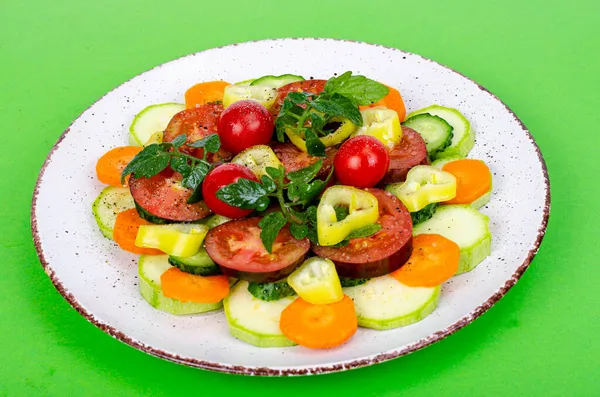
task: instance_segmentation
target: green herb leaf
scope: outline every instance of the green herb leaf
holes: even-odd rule
[[[420,210],[415,212],[410,213],[413,225],[414,226],[427,220],[432,218],[440,203],[431,203]]]
[[[340,281],[341,285],[343,288],[352,287],[364,284],[371,279],[365,278],[350,278],[340,277]]]
[[[244,209],[251,209],[264,210],[268,205],[268,201],[265,205],[265,199],[260,199],[268,194],[268,193],[264,186],[257,182],[243,178],[239,178],[236,182],[220,188],[216,193],[217,198],[230,205]]]
[[[171,168],[175,171],[180,173],[182,176],[186,177],[190,173],[192,168],[191,167],[188,163],[188,161],[183,157],[171,157],[170,164]]]
[[[311,206],[307,208],[305,212],[308,220],[311,224],[316,225],[317,221],[317,207],[315,206]]]
[[[323,160],[319,160],[308,167],[293,172],[289,172],[286,177],[291,181],[297,183],[306,183],[313,179],[318,173],[322,167],[323,163]]]
[[[183,134],[179,135],[174,139],[170,142],[174,147],[178,148],[184,144],[185,144],[187,138],[186,134]]]
[[[167,168],[170,162],[170,155],[165,150],[164,146],[156,144],[152,144],[147,146],[139,153],[131,161],[123,170],[121,176],[121,182],[124,183],[127,175],[132,174],[136,177],[150,178]]]
[[[182,186],[187,188],[196,189],[202,182],[210,170],[211,166],[208,162],[201,160],[196,166],[192,167],[188,175],[183,178],[182,182]]]
[[[349,214],[349,208],[345,206],[335,206],[334,208],[336,216],[336,219],[338,222],[344,220]]]
[[[265,175],[264,174],[261,178],[261,182],[263,186],[267,193],[271,193],[276,191],[277,190],[277,186],[274,180]]]
[[[322,131],[324,126],[327,124],[327,120],[320,113],[312,112],[310,114],[311,127],[316,131]]]
[[[289,100],[291,102],[296,105],[303,105],[307,103],[308,102],[308,98],[314,94],[309,94],[302,92],[289,92],[286,97],[285,99]]]
[[[294,222],[290,223],[290,231],[292,235],[295,239],[300,240],[304,239],[308,234],[308,225],[304,224],[302,224],[292,223]]]
[[[215,153],[219,151],[221,145],[219,137],[217,134],[212,134],[202,139],[187,145],[193,148],[204,148],[207,152],[211,153]]]
[[[188,204],[193,204],[202,201],[203,198],[202,193],[202,183],[195,188],[195,189],[191,196],[190,196],[186,202]]]
[[[336,93],[348,98],[360,105],[368,105],[377,102],[389,93],[389,88],[380,83],[360,75],[354,75],[349,71],[337,77],[334,77],[328,80],[324,88],[324,93],[332,95]]]
[[[261,229],[260,237],[267,252],[272,253],[272,247],[275,240],[280,230],[287,224],[287,220],[281,212],[274,212],[268,214],[260,220],[259,225]]]
[[[279,300],[286,297],[296,295],[296,293],[289,284],[285,281],[277,281],[279,282],[266,283],[262,283],[250,282],[248,286],[248,290],[255,298],[260,299],[267,302]]]
[[[348,239],[361,238],[368,237],[378,232],[382,229],[382,225],[376,223],[374,224],[368,225],[358,229],[353,230],[347,237]]]
[[[283,167],[276,168],[272,167],[266,167],[266,171],[267,173],[274,181],[278,181],[283,179],[285,171],[284,171]]]
[[[292,203],[296,205],[300,204],[304,205],[309,203],[315,198],[322,192],[327,182],[317,179],[310,183],[299,183],[293,182],[288,185],[288,190],[287,192],[288,198]]]
[[[315,156],[321,157],[325,157],[325,146],[314,131],[310,129],[306,129],[305,132],[306,145],[308,154]]]
[[[319,97],[313,102],[311,104],[314,109],[332,116],[338,116],[348,118],[354,124],[358,126],[362,126],[362,117],[356,103],[350,99],[338,93],[334,93],[329,97]]]
[[[308,227],[308,231],[307,236],[311,242],[312,243],[318,245],[318,234],[316,228],[313,226],[311,225]]]

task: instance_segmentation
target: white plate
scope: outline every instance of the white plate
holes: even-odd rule
[[[258,375],[289,375],[331,372],[364,366],[398,357],[426,346],[447,336],[474,320],[505,294],[525,271],[537,251],[544,234],[549,212],[549,186],[544,160],[531,135],[511,110],[487,90],[451,69],[417,55],[376,45],[326,39],[282,39],[245,43],[208,50],[172,61],[135,77],[107,94],[77,118],[56,143],[42,168],[34,194],[32,209],[32,229],[40,261],[57,289],[74,308],[91,322],[112,336],[136,348],[172,361],[213,370]],[[483,159],[491,167],[494,177],[494,191],[491,201],[483,210],[491,219],[490,227],[493,237],[492,255],[471,272],[454,278],[444,285],[439,307],[420,323],[389,331],[360,329],[350,342],[339,348],[319,352],[300,347],[262,349],[244,343],[229,336],[223,312],[196,316],[178,317],[155,310],[142,299],[138,291],[136,256],[124,252],[100,234],[91,211],[91,204],[103,187],[95,178],[95,161],[110,148],[127,144],[129,126],[135,114],[148,105],[166,102],[182,102],[185,89],[198,82],[221,79],[233,82],[268,74],[294,73],[308,77],[325,78],[349,70],[383,82],[401,90],[408,112],[434,103],[457,108],[469,119],[477,134],[477,142],[469,157]]]

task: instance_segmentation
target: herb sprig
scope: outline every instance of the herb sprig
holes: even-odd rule
[[[136,177],[150,178],[158,174],[170,166],[175,171],[180,173],[183,177],[181,184],[184,187],[193,189],[193,193],[187,201],[188,204],[193,204],[202,200],[201,189],[202,182],[213,166],[206,159],[208,153],[216,153],[219,151],[221,144],[217,134],[212,134],[200,140],[191,143],[186,146],[193,148],[204,148],[204,153],[202,158],[198,158],[184,153],[179,150],[186,142],[187,136],[183,134],[178,136],[172,142],[165,142],[158,144],[152,144],[147,146],[133,158],[131,162],[125,167],[121,175],[121,182],[123,183],[126,177],[131,174]]]

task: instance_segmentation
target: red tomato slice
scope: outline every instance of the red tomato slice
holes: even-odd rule
[[[191,143],[206,137],[217,132],[219,119],[223,110],[223,106],[219,104],[208,104],[197,107],[183,110],[175,115],[169,123],[164,133],[163,142],[170,142],[178,136],[186,133],[187,137],[186,143]],[[221,147],[218,153],[207,156],[208,160],[212,162],[231,159],[232,155]],[[202,158],[203,154],[203,149],[195,149],[184,146],[180,149],[186,153],[197,157]]]
[[[290,274],[303,260],[310,247],[309,239],[297,240],[293,238],[287,225],[280,231],[273,245],[272,254],[268,253],[264,247],[260,238],[261,230],[258,225],[261,218],[254,217],[245,219],[227,222],[210,230],[205,239],[205,247],[210,257],[220,266],[223,273],[229,276],[249,281],[260,282],[271,282],[279,280]]]
[[[135,178],[132,176],[129,181],[130,190],[133,197],[138,206],[148,213],[156,217],[175,222],[189,222],[198,220],[208,216],[211,212],[204,202],[192,204],[185,203],[193,193],[192,189],[185,188],[181,186],[182,175],[168,169],[151,178]]]
[[[289,92],[306,92],[310,93],[319,94],[323,91],[327,80],[306,80],[304,81],[290,83],[279,88],[278,91],[278,97],[273,105],[270,110],[272,115],[277,116],[283,104],[285,98]]]
[[[336,248],[313,245],[313,251],[319,256],[331,259],[335,264],[339,275],[343,277],[360,278],[370,278],[385,275],[401,267],[409,258],[412,252],[412,222],[409,211],[397,198],[388,192],[380,189],[369,188],[365,190],[376,196],[378,200],[380,216],[378,222],[383,228],[379,232],[369,237],[352,239],[347,246]]]
[[[388,170],[380,184],[387,184],[405,181],[408,171],[413,167],[420,164],[430,164],[427,157],[426,144],[422,137],[415,131],[402,125],[403,136],[401,142],[390,151],[390,164]]]
[[[337,152],[337,148],[330,148],[326,150],[326,157],[324,158],[317,157],[304,152],[291,143],[271,143],[271,147],[278,158],[281,162],[285,169],[286,173],[300,170],[309,166],[321,159],[324,161],[321,169],[317,175],[318,178],[323,180],[327,178],[332,167],[335,156]]]

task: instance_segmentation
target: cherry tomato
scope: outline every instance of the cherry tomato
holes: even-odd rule
[[[263,105],[251,100],[243,100],[234,103],[225,109],[221,115],[218,125],[218,132],[223,148],[232,153],[236,154],[251,146],[269,143],[273,134],[274,124],[273,116],[269,112]]]
[[[387,171],[390,161],[390,157],[387,149],[378,139],[373,137],[364,135],[354,137],[346,141],[335,155],[334,163],[335,175],[339,184],[354,186],[360,188],[373,187],[383,178]]]
[[[247,210],[232,206],[220,200],[216,195],[217,191],[224,186],[234,183],[241,178],[258,181],[254,173],[248,168],[239,164],[227,163],[218,166],[208,173],[203,182],[202,189],[203,200],[211,211],[219,215],[231,218],[242,218],[250,214],[253,210]]]

